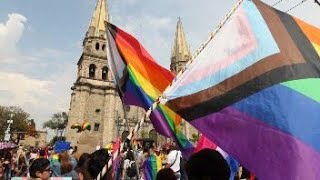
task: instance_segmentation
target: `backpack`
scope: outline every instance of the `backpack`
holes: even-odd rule
[[[135,161],[131,161],[130,160],[129,165],[126,171],[128,177],[135,177],[136,175],[136,165]]]
[[[181,175],[180,180],[187,180],[188,179],[187,174],[185,169],[186,165],[186,161],[181,155],[180,160],[180,173]]]

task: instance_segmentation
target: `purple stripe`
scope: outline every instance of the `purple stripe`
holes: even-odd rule
[[[274,128],[266,124],[261,121],[248,116],[244,114],[232,107],[228,107],[217,113],[213,114],[191,121],[191,124],[201,131],[206,136],[231,155],[246,167],[256,174],[259,179],[264,180],[284,180],[282,179],[299,180],[303,179],[314,180],[319,179],[320,175],[320,154],[297,139]]]
[[[130,80],[126,82],[126,90],[123,97],[123,100],[125,104],[138,106],[146,110],[152,105],[153,100],[151,100],[148,96],[141,88],[136,86],[131,80]],[[166,121],[166,120],[162,114],[159,110],[159,108],[156,109],[156,110],[151,113],[150,119],[156,131],[162,135],[168,137],[173,137],[171,130]]]
[[[141,107],[144,107],[143,104],[139,98],[140,97],[135,96],[137,95],[129,91],[126,91],[124,94],[123,99],[125,104],[128,105],[133,105]]]
[[[171,130],[170,129],[166,120],[160,111],[158,106],[158,108],[151,113],[150,118],[150,119],[152,122],[154,129],[156,129],[158,133],[159,133],[164,136],[171,137],[173,138],[174,137]]]
[[[157,109],[151,113],[150,118],[151,121],[154,128],[159,133],[164,136],[168,137],[172,137],[172,135],[171,130],[170,130],[166,121],[162,115],[162,114],[157,107]],[[141,101],[136,95],[132,93],[127,91],[125,94],[124,99],[125,102],[123,103],[137,106],[144,108],[145,108],[143,103]]]

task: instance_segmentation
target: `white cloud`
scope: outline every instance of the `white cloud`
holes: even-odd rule
[[[0,23],[0,104],[6,104],[18,105],[30,113],[32,117],[39,121],[38,126],[40,127],[44,121],[48,120],[53,113],[61,111],[67,111],[69,107],[71,87],[76,78],[76,58],[81,53],[65,52],[60,46],[44,48],[34,48],[33,44],[29,42],[29,53],[21,53],[17,47],[25,31],[34,32],[38,24],[27,24],[27,18],[20,14],[16,13],[11,13],[5,21]],[[144,1],[143,5],[137,0],[117,0],[109,3],[109,9],[112,17],[112,21],[134,36],[141,42],[154,58],[167,67],[169,67],[169,60],[177,21],[176,17],[181,15],[187,40],[192,48],[192,52],[196,49],[206,40],[210,33],[231,7],[235,0],[229,1],[220,1],[204,0],[200,3],[197,1],[173,0],[151,1]],[[306,3],[290,12],[290,13],[318,26],[320,26],[318,18],[320,15],[319,7],[311,2],[314,1],[307,1]],[[288,7],[302,0],[293,0],[278,5],[277,8],[287,11]],[[77,50],[82,48],[82,40],[83,36],[78,36],[79,40],[71,45]],[[42,24],[38,27],[45,28],[36,30],[46,31],[46,24]],[[271,4],[274,2],[263,0],[267,3]],[[69,21],[67,25],[74,26]],[[90,17],[84,17],[89,21]],[[29,15],[30,21],[34,22]],[[85,22],[85,27],[89,22]],[[94,6],[95,3],[89,3]],[[88,13],[91,16],[92,12]],[[47,14],[40,14],[44,16]]]
[[[41,102],[40,101],[37,97],[38,96],[46,96],[51,94],[50,89],[49,91],[49,86],[53,84],[53,82],[42,80],[33,79],[28,77],[23,74],[17,73],[4,72],[0,72],[0,84],[2,84],[2,86],[0,86],[0,91],[2,92],[6,92],[9,94],[13,94],[13,96],[9,99],[7,99],[7,102],[2,102],[3,100],[2,98],[0,102],[0,103],[13,105],[16,103],[23,106],[27,104],[37,105]]]
[[[69,64],[66,60],[69,60],[70,53],[57,49],[48,48],[32,49],[27,53],[21,53],[17,47],[19,44],[19,40],[23,38],[23,34],[25,30],[25,24],[27,20],[24,16],[16,13],[8,14],[9,19],[3,23],[0,22],[0,95],[0,104],[8,106],[12,105],[19,106],[31,115],[37,122],[37,128],[42,129],[43,122],[47,121],[53,113],[64,111],[68,111],[70,95],[70,87],[75,78],[76,72],[76,65]]]
[[[315,0],[309,1],[305,1],[303,4],[299,5],[301,3],[301,0],[293,0],[289,1],[282,1],[274,7],[282,11],[287,11],[292,8],[294,8],[288,12],[287,13],[291,14],[291,15],[301,19],[311,24],[320,28],[320,19],[319,21],[320,13],[320,7],[313,1]],[[274,0],[274,2],[266,1],[268,0],[262,0],[266,3],[270,5],[274,4],[274,3],[278,1]],[[299,6],[296,7],[294,6],[297,5]]]
[[[8,105],[19,106],[27,112],[31,114],[31,118],[34,118],[37,122],[38,129],[41,129],[43,122],[47,121],[53,113],[64,111],[68,111],[69,106],[70,94],[70,88],[74,80],[75,74],[75,69],[74,65],[69,64],[65,64],[65,71],[61,73],[57,73],[53,75],[46,80],[41,80],[34,78],[29,77],[25,74],[10,72],[0,72],[0,104],[10,106]]]
[[[11,62],[16,60],[15,56],[17,55],[17,51],[16,46],[19,41],[21,38],[25,27],[24,23],[28,22],[27,21],[27,18],[20,14],[14,13],[12,13],[8,15],[9,19],[4,23],[0,23],[0,62]]]

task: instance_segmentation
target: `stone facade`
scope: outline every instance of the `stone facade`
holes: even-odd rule
[[[19,145],[26,146],[40,147],[44,147],[48,144],[47,139],[47,132],[45,131],[37,131],[35,137],[29,135],[25,132],[12,132],[12,138],[15,139],[17,139],[19,135],[20,137]]]
[[[141,108],[133,106],[123,106],[112,78],[111,72],[109,71],[106,46],[106,31],[103,22],[108,19],[108,14],[106,8],[107,5],[105,0],[98,0],[97,6],[92,18],[90,25],[83,42],[83,52],[78,62],[78,72],[76,81],[72,87],[71,99],[69,113],[69,119],[66,132],[67,141],[74,145],[78,142],[81,134],[76,132],[71,126],[76,123],[82,123],[88,120],[91,124],[90,137],[95,138],[98,146],[106,145],[117,137],[126,137],[128,130],[135,126],[137,122],[143,118],[145,111]],[[178,21],[176,36],[172,53],[170,70],[177,73],[191,57],[190,51],[185,39],[181,21]],[[164,140],[164,138],[155,137],[154,131],[150,121],[147,121],[139,132],[138,137],[147,137],[156,138],[159,142]],[[194,131],[189,125],[184,125],[184,131],[189,138]]]
[[[177,23],[175,37],[174,41],[171,55],[171,59],[170,70],[175,74],[179,73],[184,67],[188,61],[192,59],[192,56],[190,52],[190,49],[186,40],[182,24],[181,18],[179,17]],[[198,134],[198,131],[188,123],[183,120],[182,124],[182,128],[184,133],[189,140],[192,136],[192,134]]]
[[[90,25],[83,42],[83,52],[78,62],[78,70],[77,79],[71,89],[72,89],[71,99],[69,113],[69,119],[66,132],[67,140],[71,142],[72,146],[76,144],[80,137],[80,134],[70,127],[77,122],[81,124],[86,121],[89,121],[91,125],[90,135],[98,140],[97,146],[105,145],[116,138],[117,136],[121,136],[124,131],[128,131],[128,127],[124,119],[128,120],[129,129],[144,116],[144,109],[137,107],[123,107],[122,103],[117,92],[116,86],[113,82],[111,72],[109,71],[106,47],[106,33],[104,25],[104,21],[107,20],[107,16],[105,0],[98,0],[97,6],[91,21]],[[148,125],[145,129],[148,131],[152,130],[152,126]]]

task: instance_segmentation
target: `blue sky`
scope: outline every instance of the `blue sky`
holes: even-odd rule
[[[20,0],[1,0],[0,5],[0,105],[17,105],[29,112],[36,121],[40,129],[44,121],[48,120],[53,113],[64,111],[68,111],[71,92],[70,88],[76,79],[77,62],[82,52],[81,44],[88,27],[96,2],[95,0],[30,0],[26,1]],[[206,39],[209,34],[232,6],[236,0],[223,1],[213,0],[201,0],[195,1],[187,0],[109,0],[109,11],[112,22],[137,37],[155,59],[165,66],[169,67],[169,60],[178,16],[181,16],[187,39],[193,53]],[[290,12],[290,13],[308,22],[320,27],[320,7],[313,3],[314,0],[310,0]],[[284,0],[275,7],[285,11],[302,0]],[[279,0],[263,0],[269,4],[273,4]]]

